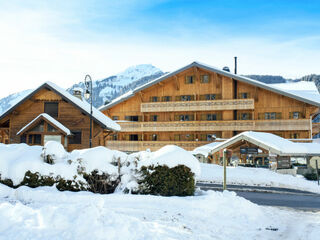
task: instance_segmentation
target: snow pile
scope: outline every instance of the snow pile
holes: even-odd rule
[[[85,173],[89,174],[95,170],[101,173],[106,173],[113,178],[118,177],[118,170],[116,166],[112,165],[112,162],[117,160],[124,161],[127,156],[126,154],[110,150],[104,147],[98,147],[90,149],[80,150],[75,150],[68,154],[64,149],[62,145],[56,142],[48,141],[44,147],[38,146],[29,146],[25,144],[14,144],[8,145],[0,144],[0,174],[2,180],[11,179],[14,185],[19,185],[23,180],[26,172],[38,173],[42,176],[60,177],[66,180],[79,181],[84,183],[86,182],[82,174]],[[44,158],[48,156],[52,156],[54,165],[46,163]]]
[[[201,192],[198,196],[186,197],[164,197],[145,195],[131,195],[115,194],[103,195],[86,192],[59,192],[53,188],[45,187],[33,189],[23,187],[12,189],[0,184],[0,239],[12,240],[29,239],[39,240],[56,239],[75,239],[79,240],[90,239],[121,239],[129,240],[154,239],[200,239],[204,240],[215,239],[235,239],[239,240],[258,239],[298,239],[311,240],[318,239],[320,232],[320,213],[314,213],[259,206],[248,201],[231,192]]]
[[[314,182],[306,180],[301,176],[296,177],[289,175],[280,174],[272,171],[268,169],[258,168],[236,167],[227,167],[227,184],[254,185],[263,186],[282,187],[301,190],[309,191],[317,193],[320,193],[320,187]],[[223,167],[215,164],[211,164],[201,163],[201,177],[197,180],[208,182],[222,183],[223,179]]]

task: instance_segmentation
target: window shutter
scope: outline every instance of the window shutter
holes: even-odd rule
[[[189,115],[189,117],[190,121],[194,121],[194,115]]]
[[[289,112],[289,119],[293,119],[293,112]]]
[[[205,95],[200,95],[200,100],[205,100]]]
[[[125,140],[128,141],[129,141],[129,135],[127,135],[129,134],[125,135]]]
[[[179,115],[175,115],[175,119],[174,117],[175,121],[179,121]]]
[[[241,115],[238,111],[237,116],[237,120],[242,120],[241,117]]]
[[[277,112],[276,115],[276,119],[281,119],[282,117],[282,116],[281,112]]]
[[[179,134],[175,134],[174,137],[175,142],[176,141],[180,141],[180,135]]]
[[[162,102],[165,102],[165,96],[162,96],[161,99]]]
[[[247,117],[249,117],[248,120],[252,120],[252,113],[248,113],[249,116]]]
[[[181,97],[179,96],[175,96],[175,100],[178,101],[182,100],[181,99]]]
[[[185,76],[185,84],[188,84],[188,76]]]
[[[194,95],[190,95],[190,100],[193,101],[194,99]]]
[[[138,116],[138,121],[141,122],[142,120],[142,116]]]
[[[201,120],[206,120],[206,114],[201,114]]]
[[[219,100],[217,99],[222,99],[222,95],[220,94],[216,94],[216,99]]]
[[[149,102],[152,102],[153,98],[152,100],[152,96],[149,97]]]
[[[264,113],[258,113],[258,120],[263,120],[264,118]]]
[[[222,113],[220,112],[216,114],[217,116],[217,120],[222,120]]]
[[[251,97],[251,93],[247,93],[247,98],[250,98]]]
[[[125,116],[125,120],[130,121],[130,116]]]
[[[142,139],[142,135],[140,133],[138,136],[138,141],[141,141]]]

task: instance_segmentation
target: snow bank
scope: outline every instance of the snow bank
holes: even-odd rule
[[[227,184],[255,185],[263,186],[282,187],[301,190],[309,191],[317,193],[320,193],[320,187],[316,183],[306,180],[301,176],[296,177],[289,175],[280,174],[272,171],[268,169],[258,168],[236,167],[227,167]],[[223,180],[223,167],[215,164],[209,164],[201,163],[201,175],[198,180],[200,181],[204,181],[221,183]]]
[[[93,171],[96,170],[101,173],[106,173],[114,177],[118,176],[118,170],[116,166],[112,165],[112,162],[117,160],[124,161],[127,157],[127,155],[118,151],[113,151],[103,147],[98,147],[90,149],[76,150],[70,153],[66,152],[61,144],[49,140],[43,148],[40,146],[29,146],[25,144],[14,144],[8,145],[0,144],[0,171],[1,179],[11,179],[14,185],[18,185],[22,182],[27,171],[34,173],[38,172],[41,176],[50,176],[55,177],[59,176],[66,180],[75,180],[86,182],[85,180],[79,172],[80,167],[81,171],[89,174]],[[54,158],[54,164],[49,164],[44,161],[44,157],[49,154]]]
[[[248,201],[231,192],[216,192],[210,191],[191,197],[164,197],[145,195],[129,195],[117,194],[101,195],[88,192],[58,192],[55,188],[45,187],[33,189],[23,187],[12,189],[0,184],[0,239],[12,240],[29,239],[39,240],[60,239],[75,239],[79,240],[90,239],[115,239],[136,240],[146,239],[150,240],[157,239],[200,239],[204,240],[215,239],[235,239],[239,240],[258,239],[298,239],[311,240],[318,239],[320,232],[320,214],[259,206]]]

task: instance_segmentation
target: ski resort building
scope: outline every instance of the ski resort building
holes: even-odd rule
[[[287,139],[293,139],[306,141],[318,133],[320,128],[318,123],[312,123],[319,112],[320,102],[320,95],[313,83],[306,82],[302,84],[267,84],[194,61],[188,65],[154,80],[122,95],[100,109],[104,114],[121,125],[121,131],[110,135],[105,143],[108,148],[131,152],[144,150],[148,148],[152,150],[156,150],[168,144],[175,144],[189,150],[222,139],[228,139],[244,131],[260,131],[272,133]]]
[[[26,143],[30,145],[42,145],[51,140],[60,142],[69,151],[76,149],[89,148],[90,122],[90,105],[86,101],[81,99],[81,94],[74,96],[51,82],[46,82],[19,101],[6,111],[0,117],[0,143]],[[92,120],[93,118],[92,131],[92,146],[106,145],[105,141],[107,135],[120,130],[120,126],[98,110],[93,107]]]

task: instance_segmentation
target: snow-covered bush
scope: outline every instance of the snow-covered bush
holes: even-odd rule
[[[200,176],[200,166],[198,160],[190,153],[179,147],[172,145],[168,145],[154,152],[147,151],[131,154],[123,164],[121,168],[121,182],[119,186],[119,189],[126,192],[170,196],[174,195],[181,196],[192,195],[194,192],[196,177]]]
[[[171,168],[165,165],[163,166],[156,166],[142,167],[140,171],[141,173],[141,180],[138,181],[139,187],[138,192],[142,194],[148,194],[166,196],[189,196],[194,194],[195,188],[195,182],[194,175],[189,168],[183,165],[179,165],[175,167]]]
[[[119,183],[119,172],[117,164],[121,158],[126,158],[127,154],[116,151],[112,151],[104,147],[98,147],[90,149],[76,150],[70,153],[66,152],[61,144],[54,142],[48,142],[43,148],[39,146],[29,146],[25,144],[18,144],[6,145],[0,144],[0,182],[12,187],[17,187],[23,185],[31,187],[46,186],[50,186],[55,185],[57,189],[73,191],[85,190],[102,193],[112,193]]]

